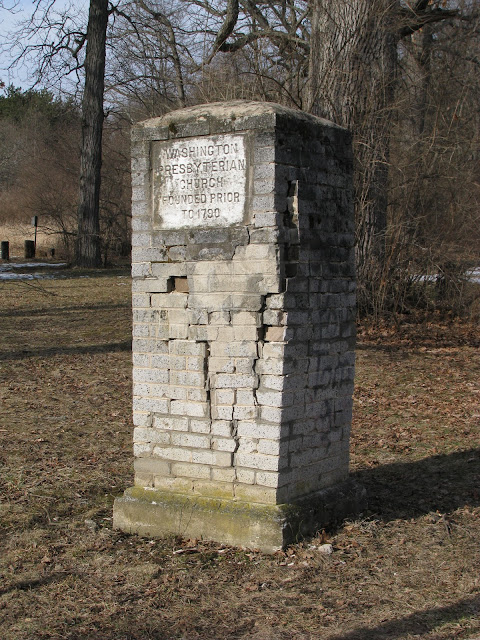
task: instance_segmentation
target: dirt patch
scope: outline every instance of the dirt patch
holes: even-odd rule
[[[273,556],[211,544],[200,540],[149,540],[112,531],[112,502],[132,481],[129,278],[119,273],[105,277],[72,278],[34,283],[1,283],[0,288],[0,637],[4,640],[48,639],[157,640],[165,638],[379,640],[390,638],[437,640],[463,639],[480,634],[480,476],[479,427],[480,409],[480,354],[472,341],[435,342],[419,339],[419,329],[396,337],[361,331],[352,440],[352,472],[369,488],[369,511],[336,531],[323,533]]]

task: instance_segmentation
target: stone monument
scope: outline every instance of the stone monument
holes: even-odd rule
[[[188,108],[137,125],[133,132],[133,385],[135,484],[114,505],[114,526],[126,531],[155,536],[173,533],[274,552],[293,539],[360,511],[365,493],[348,479],[349,444],[354,370],[355,309],[351,142],[349,133],[329,122],[274,104],[239,101]]]

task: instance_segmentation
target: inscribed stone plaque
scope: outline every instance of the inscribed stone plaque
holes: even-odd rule
[[[246,202],[247,180],[247,156],[244,135],[217,135],[198,138],[152,143],[153,193],[153,213],[155,226],[166,228],[227,226],[243,222]]]

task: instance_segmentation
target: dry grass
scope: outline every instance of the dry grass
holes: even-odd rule
[[[77,277],[34,284],[0,283],[1,424],[0,429],[0,637],[4,640],[45,639],[157,640],[171,638],[211,638],[363,640],[403,639],[446,640],[480,635],[479,369],[478,330],[436,325],[421,331],[414,327],[399,333],[364,332],[359,344],[356,400],[352,442],[352,469],[369,490],[370,509],[363,518],[271,557],[193,540],[148,540],[111,531],[112,500],[132,481],[130,402],[130,321],[128,277],[94,275],[88,279]],[[326,557],[318,548],[326,539],[333,544],[334,553]]]
[[[22,224],[0,224],[0,241],[9,241],[10,258],[18,258],[23,259],[24,253],[24,240],[34,240],[35,236],[35,229],[29,222]],[[64,257],[64,251],[60,233],[47,229],[40,225],[37,229],[37,249],[36,254],[38,258],[43,258],[49,255],[50,248],[55,248],[57,257]]]

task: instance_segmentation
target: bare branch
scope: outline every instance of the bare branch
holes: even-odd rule
[[[415,11],[404,9],[401,10],[401,14],[403,25],[399,31],[399,37],[402,38],[412,34],[421,29],[428,24],[438,23],[447,19],[459,17],[459,12],[455,10],[438,9],[436,8],[429,10],[420,10],[424,3],[428,6],[428,2],[418,2]]]
[[[245,5],[249,12],[258,22],[261,27],[269,30],[270,26],[268,21],[258,8],[257,4],[251,0],[246,0]]]
[[[206,11],[207,14],[221,18],[224,14],[216,9],[209,3],[205,1],[199,0],[193,0],[192,4],[193,4],[201,8]]]
[[[302,39],[297,37],[293,37],[286,33],[273,30],[265,31],[253,31],[238,38],[233,43],[225,43],[218,49],[222,52],[235,52],[257,40],[262,39],[267,39],[281,43],[286,43],[300,47],[308,54],[309,48],[309,44]]]
[[[414,10],[415,14],[416,13],[422,12],[426,10],[429,4],[430,0],[417,0]]]
[[[238,0],[227,0],[227,9],[224,21],[217,34],[212,50],[212,55],[218,51],[226,41],[228,37],[232,34],[238,20],[239,10]]]

